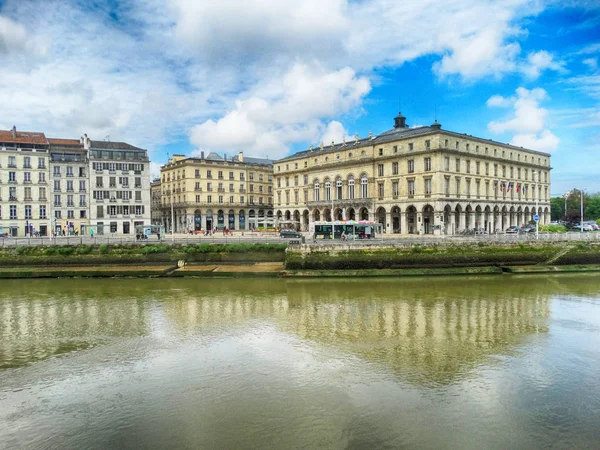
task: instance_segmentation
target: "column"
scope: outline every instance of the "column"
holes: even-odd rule
[[[424,234],[424,230],[423,217],[422,212],[419,210],[416,215],[416,230],[417,234],[421,235]]]
[[[456,234],[456,220],[455,213],[456,212],[452,211],[449,216],[450,224],[448,229],[448,233],[452,235],[455,234]]]
[[[234,209],[234,222],[233,226],[235,230],[239,229],[239,215],[238,211]],[[275,215],[274,217],[276,217]]]
[[[401,234],[407,234],[408,232],[407,216],[405,211],[404,211],[400,213],[400,230]]]
[[[386,234],[392,234],[393,232],[393,223],[391,210],[388,212],[386,212],[386,219],[385,230]]]

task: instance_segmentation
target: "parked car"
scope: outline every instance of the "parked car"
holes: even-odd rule
[[[280,238],[301,238],[302,234],[300,232],[290,229],[282,229],[279,234]]]
[[[519,233],[520,228],[516,226],[510,226],[512,227],[508,227],[505,231],[505,233],[510,234],[514,234]]]
[[[536,231],[536,227],[533,225],[528,225],[521,227],[519,230],[520,233],[527,233],[534,232]]]
[[[585,231],[593,231],[595,230],[594,227],[590,224],[583,224],[582,230]]]

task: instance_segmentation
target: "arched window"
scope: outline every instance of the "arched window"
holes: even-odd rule
[[[355,191],[354,193],[355,183],[354,179],[351,175],[348,180],[348,199],[354,199],[355,197]]]
[[[342,189],[343,183],[341,178],[338,178],[336,181],[336,194],[337,200],[342,200]]]
[[[361,198],[368,198],[368,180],[366,174],[363,174],[361,177]]]
[[[314,201],[319,201],[320,199],[320,185],[318,181],[316,181],[314,185]]]
[[[329,179],[326,179],[325,182],[325,199],[326,201],[330,201],[332,199],[331,194],[331,183]]]

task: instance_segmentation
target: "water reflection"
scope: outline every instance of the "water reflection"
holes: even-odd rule
[[[405,448],[598,448],[597,415],[600,410],[600,385],[596,374],[600,356],[600,334],[596,320],[600,312],[600,285],[595,276],[505,277],[358,280],[60,280],[0,283],[0,447],[15,448]]]
[[[91,348],[119,337],[136,336],[146,334],[148,329],[147,302],[138,296],[139,290],[124,292],[108,284],[92,290],[89,283],[81,280],[71,280],[70,288],[64,289],[67,284],[62,281],[52,282],[33,283],[29,286],[20,286],[13,282],[4,283],[0,292],[0,368],[14,367],[60,354]]]

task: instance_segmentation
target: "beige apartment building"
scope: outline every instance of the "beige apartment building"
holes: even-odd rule
[[[57,139],[49,138],[50,168],[50,181],[52,200],[51,206],[52,210],[52,227],[56,234],[75,235],[73,234],[83,235],[87,234],[89,223],[89,185],[89,166],[86,149],[78,139]]]
[[[154,180],[150,183],[151,211],[151,224],[156,225],[162,225],[163,223],[162,219],[161,202],[162,193],[161,188],[161,182],[159,178]]]
[[[420,234],[454,234],[476,229],[491,233],[528,222],[538,215],[540,224],[550,223],[550,154],[445,130],[436,122],[430,126],[410,128],[400,113],[394,120],[394,127],[380,134],[361,139],[356,136],[351,140],[306,150],[274,162],[276,222],[281,226],[308,229],[311,222],[322,220],[367,220],[382,223],[385,233]]]
[[[14,126],[12,130],[0,130],[0,234],[16,237],[35,235],[49,236],[51,228],[50,212],[48,205],[48,189],[49,143],[44,133],[17,131]]]
[[[259,158],[245,157],[242,152],[230,158],[211,152],[205,157],[202,151],[200,158],[175,155],[161,169],[161,181],[162,199],[161,203],[162,221],[166,231],[170,232],[173,224],[173,232],[180,233],[215,229],[246,230],[274,227],[272,174],[273,168],[271,160]]]

